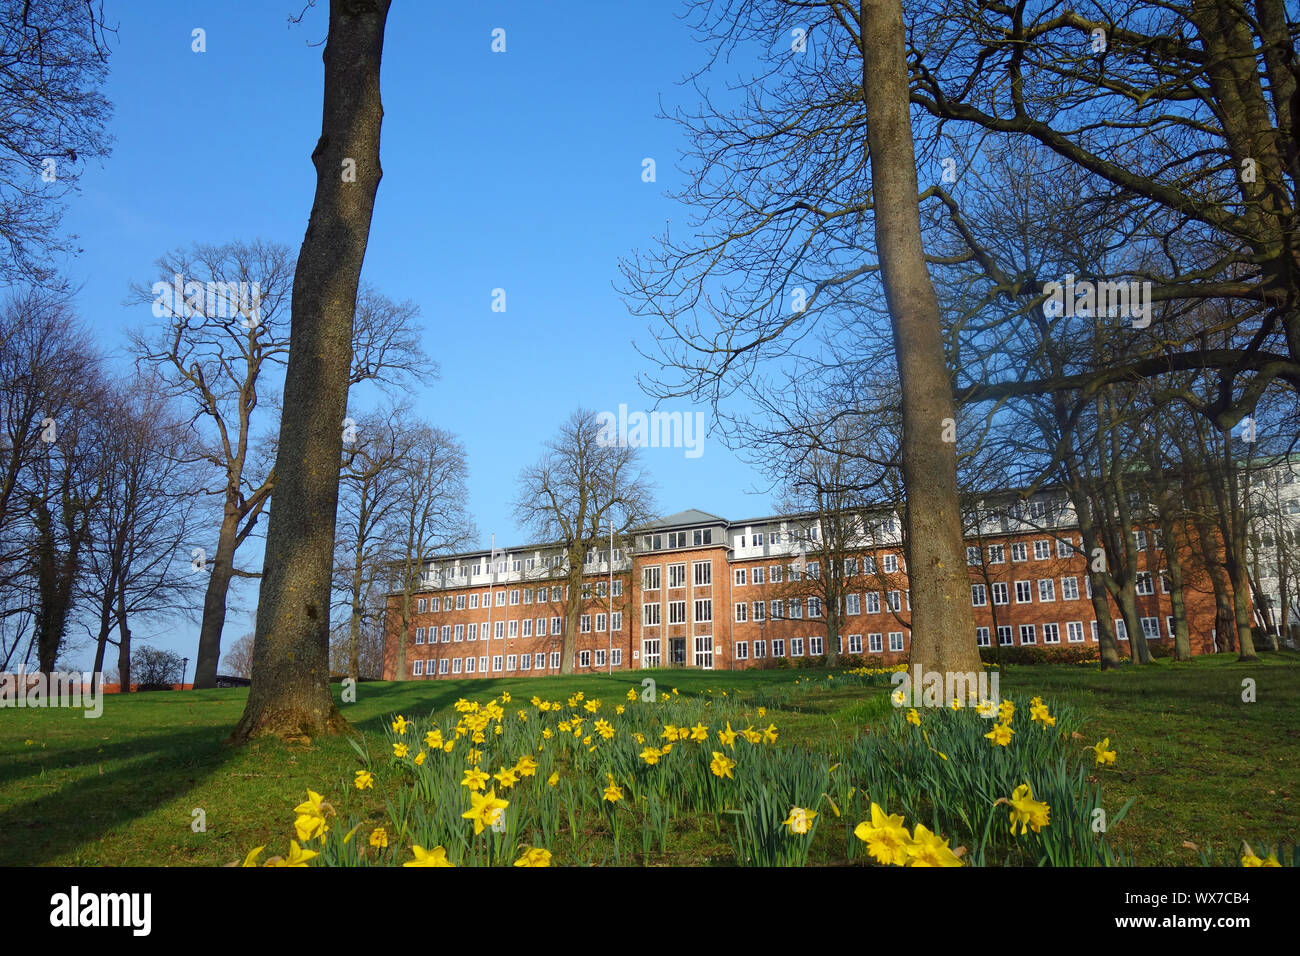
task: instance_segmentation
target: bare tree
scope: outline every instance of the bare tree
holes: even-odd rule
[[[396,668],[399,676],[405,676],[405,646],[410,633],[414,593],[431,580],[428,566],[436,558],[465,546],[477,536],[466,510],[467,495],[465,485],[467,470],[463,446],[450,433],[425,425],[403,433],[403,440],[408,450],[402,460],[398,483],[391,491],[394,502],[387,515],[382,537],[389,542],[394,554],[390,580],[393,590],[399,593]],[[393,629],[389,620],[386,630],[391,633]]]
[[[232,676],[247,679],[251,678],[254,637],[254,632],[248,632],[228,647],[222,655],[222,665],[224,672]]]
[[[111,139],[106,130],[113,108],[100,92],[107,77],[108,48],[102,3],[92,0],[0,0],[0,73],[6,78],[0,86],[0,114],[5,118],[0,131],[0,278],[8,283],[25,280],[50,288],[63,285],[50,261],[53,255],[71,250],[73,238],[59,234],[65,198],[76,191],[87,162],[108,156]]]
[[[517,523],[540,540],[555,543],[563,555],[563,572],[567,590],[560,673],[573,673],[576,637],[582,605],[582,576],[587,553],[608,545],[611,521],[616,542],[627,541],[630,531],[653,517],[653,490],[648,476],[642,471],[638,449],[612,439],[596,414],[580,408],[571,414],[538,462],[522,471],[513,508]]]

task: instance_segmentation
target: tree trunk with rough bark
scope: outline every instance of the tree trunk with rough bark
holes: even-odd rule
[[[886,300],[890,313],[901,392],[902,428],[902,469],[906,501],[907,560],[912,604],[910,661],[928,672],[982,672],[970,599],[957,480],[955,443],[943,440],[955,417],[950,374],[946,365],[938,302],[925,261],[920,230],[917,175],[909,107],[908,73],[901,3],[897,0],[862,0],[860,14],[863,60],[863,81],[877,248]]]
[[[315,200],[294,275],[291,340],[255,638],[252,682],[246,710],[231,738],[237,741],[264,734],[312,736],[347,728],[332,700],[329,679],[329,612],[339,478],[358,286],[381,172],[379,152],[381,123],[380,66],[389,0],[332,0],[324,55],[324,99],[322,133],[312,157],[318,175]]]

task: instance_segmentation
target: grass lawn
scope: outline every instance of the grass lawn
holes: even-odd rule
[[[222,743],[243,710],[245,689],[108,696],[101,719],[88,720],[74,710],[0,709],[0,865],[219,865],[238,859],[256,844],[284,845],[307,787],[382,815],[378,797],[351,787],[356,758],[347,740],[327,738],[300,742],[263,741],[240,749]],[[1215,849],[1235,864],[1242,840],[1295,843],[1300,837],[1295,801],[1300,775],[1300,654],[1267,654],[1260,664],[1238,665],[1232,655],[1203,657],[1185,665],[1163,661],[1104,675],[1091,666],[1004,667],[1000,690],[1045,697],[1049,705],[1068,702],[1087,715],[1087,744],[1108,736],[1119,755],[1116,767],[1100,770],[1106,804],[1117,809],[1131,796],[1137,802],[1111,837],[1144,865],[1197,864],[1199,857],[1184,841]],[[377,736],[391,714],[447,714],[459,696],[482,700],[509,690],[517,699],[566,697],[575,690],[614,701],[649,676],[684,695],[725,692],[764,704],[782,734],[779,746],[821,747],[859,734],[889,713],[888,688],[838,687],[825,670],[709,672],[686,671],[626,672],[617,676],[365,683],[343,711],[360,732]],[[690,832],[663,862],[729,862],[727,842],[701,828]],[[1255,681],[1255,703],[1242,702],[1242,680]],[[207,832],[192,832],[195,808],[204,810]]]

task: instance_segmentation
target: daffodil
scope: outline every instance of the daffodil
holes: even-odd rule
[[[630,702],[635,702],[638,696],[635,690],[630,688],[627,692],[626,699]]]
[[[443,740],[440,729],[436,728],[426,732],[425,739],[426,746],[430,749],[440,749],[443,745]]]
[[[402,863],[404,867],[450,867],[455,866],[447,858],[445,847],[440,845],[428,851],[424,850],[421,846],[415,845],[411,848],[416,859]]]
[[[789,816],[782,823],[790,828],[791,833],[805,835],[810,831],[812,820],[818,815],[814,810],[793,806],[790,811]]]
[[[1015,836],[1018,823],[1022,836],[1027,828],[1037,832],[1050,823],[1049,816],[1050,808],[1047,803],[1034,800],[1031,787],[1028,783],[1017,786],[1009,802],[1011,806],[1010,817],[1011,821],[1010,832]]]
[[[614,804],[623,798],[623,790],[616,784],[612,774],[607,774],[608,785],[603,792],[603,800]]]
[[[920,726],[921,722],[919,712],[914,708],[910,708],[906,716],[907,722],[915,726]]]
[[[381,848],[387,848],[388,844],[388,836],[385,828],[381,827],[377,827],[372,830],[369,839],[369,844],[374,847]]]
[[[409,722],[401,715],[398,715],[391,724],[393,731],[400,735],[404,735]]]
[[[908,859],[908,848],[913,841],[905,826],[903,815],[888,815],[874,801],[871,806],[871,821],[859,823],[854,831],[855,836],[866,843],[869,855],[882,864],[905,866]]]
[[[625,711],[625,705],[621,704],[617,704],[615,708],[616,715],[622,715]]]
[[[358,790],[363,790],[373,788],[374,778],[372,773],[366,770],[357,770],[355,774],[354,784]]]
[[[460,785],[467,787],[472,791],[477,791],[483,789],[489,778],[489,774],[480,770],[477,766],[466,771]]]
[[[602,738],[607,739],[611,739],[615,734],[615,730],[612,724],[604,720],[597,720],[595,724],[595,728]]]
[[[1036,722],[1040,722],[1047,726],[1054,726],[1055,722],[1055,718],[1050,715],[1049,710],[1046,706],[1041,704],[1031,705],[1031,719]]]
[[[421,766],[424,762],[426,758],[426,754],[424,751],[420,751],[413,759],[414,764],[417,766]]]
[[[915,827],[913,839],[908,848],[908,865],[913,866],[944,867],[958,867],[962,865],[960,858],[948,847],[948,840],[940,838],[918,822]]]
[[[993,746],[1008,746],[1015,731],[1008,724],[1002,723],[998,723],[991,731],[983,736],[991,741]]]
[[[409,748],[407,744],[403,743],[393,743],[393,753],[396,758],[405,758],[409,752]]]
[[[716,776],[721,777],[725,777],[734,779],[732,772],[736,765],[736,761],[728,757],[722,752],[712,751],[713,760],[710,764],[710,771]]]
[[[265,848],[265,845],[256,847],[249,851],[240,865],[243,867],[257,867],[256,860]]]
[[[548,778],[546,782],[548,786],[554,786],[558,784],[560,777],[558,771],[554,771]]]
[[[530,777],[535,775],[538,766],[537,761],[530,756],[525,755],[518,760],[514,769],[516,773],[522,777]]]
[[[985,699],[979,702],[976,708],[978,715],[983,718],[991,718],[998,710],[997,706],[993,701]]]
[[[639,756],[644,760],[647,765],[654,765],[661,759],[661,753],[657,748],[647,747],[642,750]]]
[[[550,867],[551,855],[550,851],[540,848],[532,848],[527,850],[513,865],[517,867]]]
[[[774,724],[770,724],[767,728],[763,730],[763,736],[766,743],[773,744],[777,742],[778,735]]]
[[[721,743],[734,749],[734,741],[738,734],[730,726],[729,720],[726,723],[725,730],[720,730],[718,733]]]
[[[1113,765],[1116,761],[1116,751],[1108,749],[1109,745],[1109,739],[1108,736],[1091,748],[1094,751],[1096,759],[1096,765]]]
[[[704,742],[708,740],[708,729],[703,723],[699,723],[690,729],[690,739],[697,742]]]
[[[1010,723],[1014,716],[1015,710],[1015,705],[1010,699],[1003,699],[998,706],[998,718],[1001,722]]]
[[[757,713],[758,717],[762,718],[766,716],[766,707],[757,707]]]
[[[267,861],[267,865],[277,867],[306,867],[308,861],[320,854],[316,851],[302,849],[297,842],[291,840],[289,856],[285,858],[277,857]]]
[[[1275,853],[1271,853],[1265,858],[1261,858],[1251,853],[1243,856],[1241,862],[1242,867],[1280,867],[1281,865],[1277,858]]]
[[[508,806],[508,801],[496,797],[494,788],[485,794],[471,792],[471,809],[462,813],[462,817],[473,821],[475,829],[475,835],[481,834],[485,826],[491,826],[499,822]]]

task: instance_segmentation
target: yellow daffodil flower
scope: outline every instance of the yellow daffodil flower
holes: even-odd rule
[[[812,810],[795,806],[791,808],[789,816],[782,824],[789,827],[792,833],[803,835],[810,831],[812,821],[818,814]]]
[[[499,821],[508,805],[508,801],[496,797],[495,790],[491,789],[485,794],[471,792],[471,809],[463,813],[462,817],[473,821],[475,829],[475,836],[481,834],[485,826],[490,826]]]
[[[874,801],[871,806],[871,820],[859,823],[854,831],[855,836],[867,844],[868,855],[882,864],[904,866],[909,858],[908,851],[913,839],[904,825],[904,817],[900,815],[888,815]]]
[[[411,849],[416,859],[402,863],[404,867],[450,867],[455,866],[447,858],[445,847],[440,845],[428,851],[415,844]]]
[[[532,848],[527,850],[513,865],[517,867],[550,867],[551,855],[550,851],[540,848]]]
[[[736,761],[728,757],[722,752],[714,751],[712,753],[713,759],[710,764],[710,770],[716,776],[721,777],[725,777],[734,779],[732,772],[736,765]]]
[[[1010,832],[1015,836],[1018,823],[1023,836],[1027,827],[1037,833],[1050,822],[1049,818],[1050,808],[1047,803],[1034,800],[1031,786],[1026,783],[1017,787],[1009,801],[1011,806],[1010,817],[1011,821]]]
[[[355,774],[354,784],[358,790],[363,790],[373,788],[374,778],[372,773],[366,770],[357,770]]]

